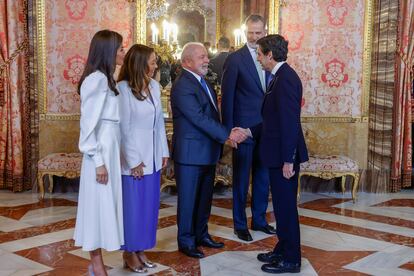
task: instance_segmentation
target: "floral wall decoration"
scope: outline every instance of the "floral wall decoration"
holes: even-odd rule
[[[302,116],[339,117],[362,117],[363,85],[362,87],[363,69],[364,15],[365,1],[361,0],[291,0],[281,10],[280,27],[282,35],[289,41],[289,50],[288,61],[295,69],[301,77],[304,94]]]
[[[83,71],[87,56],[90,42],[92,37],[98,30],[109,29],[119,32],[124,37],[124,45],[127,49],[133,42],[133,37],[135,9],[135,4],[127,1],[111,0],[66,0],[62,1],[50,0],[44,0],[45,8],[46,62],[46,113],[51,114],[75,114],[79,113],[79,97],[76,92],[79,79]]]

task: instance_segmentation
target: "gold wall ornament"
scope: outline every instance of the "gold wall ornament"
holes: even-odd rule
[[[37,51],[37,84],[39,99],[39,112],[42,120],[42,115],[47,114],[47,97],[46,93],[47,89],[46,74],[46,41],[45,18],[45,0],[37,0],[36,3],[36,11],[37,33],[36,41]]]
[[[270,34],[278,34],[279,32],[280,9],[280,0],[269,0],[269,4],[268,8],[269,12],[268,21],[268,29],[267,33]]]
[[[373,29],[374,5],[374,0],[365,0],[364,22],[363,55],[363,71],[362,84],[361,107],[361,118],[368,118],[369,112],[370,83],[371,73],[371,68],[372,46]]]
[[[146,18],[147,20],[146,14],[146,10],[147,0],[136,0],[136,14],[135,31],[134,29],[136,43],[141,44],[146,44]]]
[[[154,48],[158,56],[163,63],[167,63],[172,64],[174,61],[174,54],[176,51],[176,44],[175,47],[171,46],[164,42],[162,42],[161,45],[156,45],[150,44],[150,46]]]
[[[218,44],[219,40],[221,37],[221,15],[220,8],[222,0],[216,0],[216,44]]]
[[[164,0],[148,0],[146,3],[146,15],[148,19],[155,20],[163,16],[167,13],[169,5],[168,1]]]
[[[188,12],[195,11],[199,12],[204,17],[211,16],[213,12],[212,10],[208,8],[202,7],[199,0],[178,0],[178,3],[171,9],[170,13],[171,15],[175,15],[178,11],[184,11]]]

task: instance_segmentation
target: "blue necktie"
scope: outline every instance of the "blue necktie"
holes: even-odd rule
[[[209,91],[206,83],[203,77],[202,79],[201,77],[200,82],[201,84],[205,92],[206,92],[210,99],[209,92]]]
[[[204,90],[208,97],[211,101],[212,102],[215,109],[217,110],[216,106],[215,105],[214,101],[210,93],[206,83],[203,77],[202,79],[201,77],[200,82]]]
[[[270,74],[268,80],[267,85],[267,87],[268,89],[271,83],[274,78],[275,75],[274,74]]]

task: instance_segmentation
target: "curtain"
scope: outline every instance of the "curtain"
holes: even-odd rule
[[[368,150],[368,167],[366,171],[365,179],[364,192],[385,193],[389,191],[391,171],[392,122],[393,108],[393,98],[395,83],[395,58],[397,34],[398,16],[398,1],[388,0],[376,0],[374,6],[375,10],[372,42],[371,83],[369,109],[369,127]]]
[[[0,188],[15,191],[23,191],[31,188],[31,168],[30,113],[29,78],[29,46],[27,26],[27,2],[23,0],[0,0]]]
[[[397,45],[396,58],[396,69],[394,99],[393,124],[392,166],[390,191],[395,192],[399,191],[403,187],[411,187],[412,155],[411,118],[411,101],[412,79],[414,52],[414,0],[402,0],[400,2]]]

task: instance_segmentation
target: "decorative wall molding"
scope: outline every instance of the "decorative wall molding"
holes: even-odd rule
[[[35,52],[38,70],[36,80],[37,93],[39,98],[39,117],[41,121],[49,120],[52,121],[73,121],[79,120],[80,116],[72,106],[67,107],[66,112],[61,112],[57,107],[61,107],[62,103],[56,101],[56,95],[63,95],[59,100],[65,103],[65,97],[72,97],[70,91],[63,91],[68,94],[61,94],[55,90],[49,89],[56,89],[56,84],[60,81],[52,82],[47,78],[51,78],[48,66],[50,66],[49,56],[54,54],[61,63],[63,58],[60,51],[57,53],[48,53],[50,45],[47,43],[53,43],[48,40],[48,36],[61,34],[57,29],[62,27],[62,20],[53,18],[54,22],[50,23],[50,14],[61,8],[67,10],[67,14],[63,14],[70,20],[70,24],[79,24],[79,20],[85,20],[89,24],[94,24],[96,20],[108,28],[108,18],[101,19],[97,17],[91,18],[87,17],[87,8],[91,7],[92,3],[84,0],[81,4],[83,9],[79,9],[79,6],[73,6],[72,3],[66,4],[66,2],[55,2],[48,0],[36,0],[36,35],[36,47]],[[136,0],[135,3],[128,3],[127,6],[131,8],[131,13],[125,10],[125,4],[133,1],[126,1],[122,3],[113,2],[115,8],[123,10],[130,16],[132,21],[124,17],[122,22],[115,22],[114,27],[117,31],[121,32],[124,37],[124,42],[128,41],[128,44],[135,42],[145,43],[146,30],[138,28],[145,19],[146,4],[146,0]],[[111,3],[103,1],[102,5],[98,6],[105,12],[111,12]],[[74,66],[85,58],[74,55],[70,61]],[[72,84],[76,83],[75,77],[69,75],[69,80]],[[56,27],[55,20],[60,20],[61,26]],[[54,50],[62,46],[57,44],[53,44]],[[52,100],[55,110],[51,111],[51,105],[50,100]],[[79,41],[73,42],[65,36],[61,36],[73,43],[79,43]],[[69,70],[79,70],[79,65],[76,69],[69,68]],[[48,87],[53,82],[54,88]],[[66,56],[64,62],[69,62]],[[50,94],[54,90],[54,95]],[[58,72],[63,74],[67,72]]]

